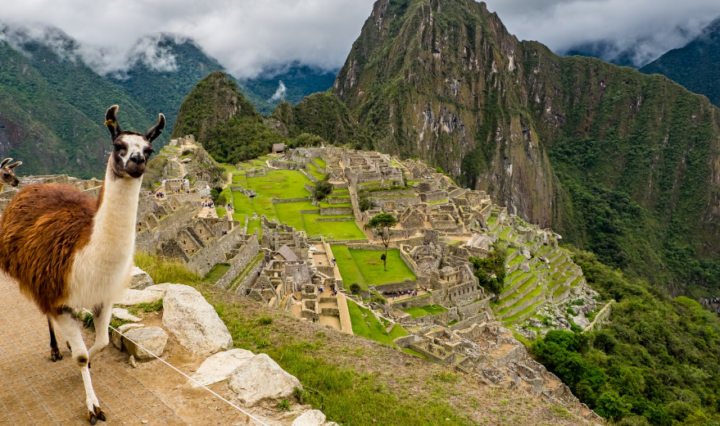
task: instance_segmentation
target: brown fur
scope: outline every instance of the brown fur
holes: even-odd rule
[[[0,228],[0,267],[19,282],[20,289],[33,300],[44,314],[56,314],[68,297],[68,280],[75,254],[88,244],[92,232],[93,222],[99,204],[102,200],[102,192],[98,201],[69,185],[61,184],[34,184],[23,188],[11,201],[2,217]]]

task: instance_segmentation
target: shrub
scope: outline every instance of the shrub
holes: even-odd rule
[[[316,182],[313,194],[316,200],[321,201],[327,198],[327,196],[331,194],[333,189],[333,185],[327,180],[322,180],[324,181]]]
[[[359,208],[361,212],[363,212],[369,210],[372,206],[372,204],[369,198],[361,198],[359,201]]]
[[[371,295],[371,302],[383,304],[387,304],[387,300],[378,293],[377,292],[373,292]]]
[[[350,285],[350,290],[352,294],[359,294],[361,290],[361,288],[359,284],[358,283],[354,283]]]
[[[259,318],[258,317],[257,323],[260,325],[268,325],[272,324],[273,320],[271,317],[264,316]]]

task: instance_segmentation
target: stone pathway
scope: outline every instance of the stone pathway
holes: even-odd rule
[[[54,363],[49,360],[49,337],[46,319],[31,302],[20,293],[15,283],[0,274],[0,425],[22,426],[27,425],[88,425],[84,405],[85,396],[81,376],[67,349],[61,344],[65,360]],[[128,424],[139,425],[144,420],[150,425],[186,425],[184,421],[150,389],[143,384],[122,365],[105,359],[108,354],[100,354],[91,371],[94,388],[103,409],[108,415],[108,422],[99,424],[113,425]]]

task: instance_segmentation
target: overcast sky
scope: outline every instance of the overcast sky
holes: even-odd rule
[[[162,32],[169,32],[192,38],[209,54],[217,59],[236,77],[254,77],[264,68],[297,61],[330,69],[341,67],[372,8],[373,0],[129,0],[106,2],[91,0],[2,0],[0,21],[12,24],[34,24],[34,34],[40,34],[37,24],[57,26],[82,44],[81,53],[99,69],[110,72],[127,64],[126,57],[141,37]],[[488,0],[488,8],[498,13],[511,32],[520,38],[537,40],[560,52],[579,43],[606,41],[616,44],[622,49],[639,44],[638,62],[648,62],[671,48],[679,47],[699,33],[702,27],[720,15],[720,0],[685,0],[680,3],[668,0]],[[148,57],[155,58],[159,68],[172,66],[172,58],[164,58],[161,52],[153,51],[152,43],[145,43],[134,49],[147,51]]]

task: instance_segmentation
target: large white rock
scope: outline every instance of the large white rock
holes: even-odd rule
[[[111,339],[113,343],[118,349],[122,351],[123,347],[123,338],[120,333],[125,333],[129,330],[136,328],[144,327],[144,324],[125,324],[117,328],[119,333],[113,329],[111,335]]]
[[[150,353],[151,352],[160,357],[164,351],[168,337],[167,333],[160,327],[151,326],[151,327],[134,328],[124,333],[126,337],[123,340],[123,344],[129,353],[139,360],[144,360],[155,359]]]
[[[153,285],[154,285],[153,279],[144,271],[136,266],[133,266],[132,273],[132,277],[130,287],[132,289],[141,290]]]
[[[309,410],[304,413],[297,418],[293,421],[292,426],[321,426],[325,423],[326,417],[321,411],[317,410]]]
[[[153,285],[142,290],[128,289],[125,291],[123,299],[117,303],[119,304],[129,306],[136,305],[142,303],[153,303],[163,298],[168,288],[169,284],[161,284],[159,285]]]
[[[280,399],[286,399],[292,396],[295,388],[303,388],[297,378],[284,371],[281,367],[266,354],[259,354],[241,364],[230,377],[228,382],[229,386],[237,395],[238,399],[248,406],[252,407],[263,401],[270,401],[274,402]]]
[[[227,328],[214,309],[197,290],[189,286],[176,284],[169,284],[163,300],[163,326],[174,335],[182,346],[197,355],[206,356],[224,350],[231,349],[233,345],[233,340]]]
[[[225,380],[241,365],[251,358],[255,356],[252,352],[242,349],[233,349],[228,351],[220,352],[206,359],[197,370],[193,376],[195,380],[206,386],[215,383]],[[199,387],[199,385],[192,381],[192,387]]]

